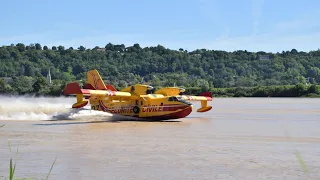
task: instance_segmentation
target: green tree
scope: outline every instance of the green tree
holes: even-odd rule
[[[110,41],[105,47],[107,51],[102,51],[97,47],[92,49],[80,49],[84,51],[74,51],[72,47],[64,51],[64,46],[59,45],[58,52],[56,46],[52,47],[52,51],[48,50],[44,45],[42,51],[38,44],[31,44],[25,47],[22,43],[0,47],[0,77],[10,77],[32,79],[46,77],[49,67],[51,70],[51,76],[54,81],[59,80],[64,83],[75,81],[86,80],[86,71],[96,68],[106,82],[113,82],[120,86],[124,84],[143,83],[153,84],[156,86],[184,86],[190,89],[191,93],[210,88],[216,93],[227,95],[248,96],[252,95],[261,96],[295,96],[299,94],[299,88],[294,89],[295,85],[300,83],[305,84],[307,77],[312,85],[320,83],[320,72],[319,68],[320,56],[320,50],[305,52],[299,52],[294,49],[290,51],[283,51],[282,53],[252,52],[244,50],[229,52],[217,50],[201,49],[197,49],[189,52],[182,49],[176,50],[172,50],[160,45],[141,48],[139,44],[137,43],[127,47],[122,44],[112,44]],[[10,85],[12,92],[28,93],[29,80],[25,80],[26,85],[19,89],[16,84],[20,81],[18,79]],[[51,85],[49,90],[59,94],[60,85]],[[257,90],[251,90],[253,86],[265,87]],[[300,93],[300,95],[309,92],[308,87],[304,87],[307,89]],[[214,84],[214,89],[222,87],[221,91],[212,89]],[[40,94],[46,92],[40,90]],[[29,77],[19,77],[24,75]],[[35,81],[37,80],[33,80],[31,86]],[[204,89],[200,89],[203,85]]]
[[[48,88],[48,84],[45,78],[43,77],[38,77],[35,82],[32,86],[33,88],[33,92],[40,93],[38,92],[44,91]]]
[[[5,59],[10,58],[10,52],[5,48],[0,48],[0,57],[1,59]]]
[[[114,50],[114,45],[112,43],[108,43],[105,47],[106,52],[107,50],[112,51]]]
[[[42,46],[38,43],[35,44],[35,49],[37,50],[41,50],[42,48]]]
[[[32,91],[32,84],[33,78],[25,76],[20,76],[18,77],[13,77],[13,83],[12,81],[11,85],[13,89],[15,93],[16,92],[20,94],[24,94],[29,93]]]
[[[84,46],[80,46],[78,49],[81,51],[85,51],[86,48]]]
[[[58,51],[62,51],[65,50],[64,46],[60,46],[62,45],[58,46]]]
[[[0,78],[0,93],[6,92],[6,83],[3,78]]]
[[[24,44],[22,43],[17,43],[17,46],[16,44],[17,49],[21,52],[25,51],[26,48]]]

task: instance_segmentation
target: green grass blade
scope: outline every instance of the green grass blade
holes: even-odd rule
[[[48,174],[46,178],[46,180],[48,180],[48,178],[52,170],[57,158],[56,158],[52,165]]]
[[[10,177],[9,175],[10,180],[13,180],[13,174],[14,176],[13,171],[12,162],[12,158],[10,158],[10,171],[9,169],[10,173]]]
[[[304,172],[304,173],[308,173],[308,169],[301,155],[297,150],[295,153],[295,154],[299,163],[302,168]]]
[[[12,174],[14,175],[16,167],[16,162],[13,169],[13,173]]]

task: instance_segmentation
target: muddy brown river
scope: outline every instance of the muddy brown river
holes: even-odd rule
[[[75,98],[56,98],[0,97],[0,127],[0,146],[0,179],[9,178],[9,161],[11,155],[16,166],[15,178],[45,179],[55,158],[56,162],[48,179],[111,179],[140,180],[144,179],[161,180],[194,179],[199,180],[218,179],[320,179],[320,99],[294,98],[215,98],[210,104],[214,107],[209,113],[198,113],[194,110],[200,106],[196,103],[192,114],[187,118],[166,122],[138,122],[87,109],[71,110],[70,107]]]

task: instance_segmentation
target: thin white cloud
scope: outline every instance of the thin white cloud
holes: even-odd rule
[[[49,47],[62,45],[66,48],[72,47],[75,48],[79,47],[81,45],[90,48],[97,46],[103,47],[110,42],[115,44],[119,44],[132,45],[135,43],[139,43],[139,40],[144,39],[144,36],[141,34],[124,34],[102,33],[97,31],[93,31],[89,33],[94,35],[87,36],[75,38],[65,36],[60,38],[55,35],[61,33],[61,31],[48,31],[42,33],[21,35],[9,37],[0,37],[0,42],[1,42],[0,46],[3,45],[7,45],[21,43],[28,45],[32,43],[39,43],[43,46],[45,45]],[[92,33],[94,32],[98,32],[100,33]]]
[[[272,52],[280,52],[293,49],[297,49],[299,51],[305,51],[307,52],[311,50],[316,50],[320,47],[318,42],[320,42],[320,31],[315,33],[298,35],[279,36],[275,34],[266,34],[254,36],[246,36],[242,37],[230,38],[220,39],[207,44],[206,46],[210,49],[216,49],[229,51],[242,50],[246,50],[255,52],[259,51]]]
[[[4,45],[10,45],[12,43],[27,42],[34,43],[36,39],[42,39],[42,40],[46,39],[46,36],[45,35],[37,34],[24,34],[26,35],[21,35],[6,37],[0,37],[0,42]]]
[[[82,45],[87,48],[92,48],[96,46],[104,47],[108,43],[110,42],[114,44],[124,44],[127,46],[131,46],[135,43],[139,43],[141,47],[162,45],[168,48],[177,50],[181,48],[191,51],[204,48],[207,49],[231,51],[240,50],[244,50],[256,52],[258,51],[273,52],[280,52],[293,49],[297,49],[299,51],[307,51],[320,49],[319,41],[320,43],[320,32],[301,34],[289,34],[285,35],[274,32],[272,33],[268,33],[256,35],[236,37],[220,36],[215,39],[200,40],[196,39],[183,40],[179,41],[171,40],[162,40],[156,37],[147,37],[137,34],[115,34],[91,36],[61,40],[50,40],[42,35],[30,35],[10,37],[6,39],[9,43],[5,43],[1,37],[0,40],[5,45],[10,45],[11,43],[15,43],[21,42],[27,44],[38,42],[42,45],[46,45],[49,47],[63,45],[65,48],[72,47],[76,48]]]
[[[216,49],[230,51],[241,50],[256,51],[276,52],[280,52],[293,49],[297,49],[299,51],[305,51],[316,50],[320,48],[319,41],[320,43],[320,23],[317,18],[320,16],[320,12],[309,12],[304,16],[300,16],[300,18],[276,23],[265,31],[265,33],[255,33],[251,35],[247,36],[230,37],[226,36],[221,36],[209,42],[205,42],[201,46],[205,47],[209,49]],[[256,6],[261,10],[254,13],[254,17],[258,22],[261,12],[262,4],[261,0],[256,0]],[[259,4],[257,1],[261,1]],[[259,23],[255,23],[256,25]]]
[[[88,36],[85,37],[60,40],[53,41],[47,44],[49,47],[54,46],[62,45],[66,48],[70,47],[77,48],[82,45],[83,46],[87,48],[93,48],[96,46],[103,47],[110,42],[110,43],[117,44],[123,44],[127,46],[129,45],[131,46],[135,43],[139,43],[139,39],[143,39],[144,37],[143,35],[139,34],[108,34],[104,35]]]
[[[59,36],[65,32],[69,33],[74,31],[74,24],[70,24],[66,23],[58,25],[59,29],[54,29],[46,32],[7,37],[0,37],[1,45],[9,45],[13,43],[15,44],[21,42],[27,45],[27,44],[39,42],[42,46],[46,45],[49,47],[61,45],[65,46],[66,48],[71,47],[77,48],[82,45],[89,49],[98,46],[103,47],[110,42],[114,44],[124,44],[128,47],[138,42],[142,47],[149,46],[156,46],[159,44],[171,49],[177,49],[182,48],[191,51],[202,48],[228,51],[241,50],[255,51],[278,52],[289,50],[294,48],[300,51],[305,51],[316,50],[320,48],[319,41],[320,43],[320,24],[317,18],[320,13],[310,13],[306,16],[303,16],[299,19],[294,19],[290,21],[275,23],[272,27],[268,27],[264,33],[260,33],[244,36],[233,37],[229,36],[229,28],[225,27],[223,33],[218,36],[209,35],[207,39],[197,39],[198,33],[187,30],[181,29],[174,31],[169,35],[163,35],[159,36],[155,35],[134,34],[126,33],[115,34],[87,28],[85,30],[88,35],[75,38],[64,36]],[[259,12],[254,13],[257,20],[259,20]],[[83,28],[76,25],[77,28],[82,32]]]
[[[320,16],[320,12],[317,12],[313,13],[309,12],[308,14],[304,16],[300,16],[300,18],[291,20],[289,21],[275,23],[271,28],[267,29],[268,31],[285,34],[291,33],[292,34],[311,33],[318,31],[315,29],[320,27],[320,23],[318,17]]]

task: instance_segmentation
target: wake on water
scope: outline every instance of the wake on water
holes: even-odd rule
[[[70,98],[66,97],[42,97],[20,96],[0,96],[0,120],[73,120],[71,119],[80,120],[86,120],[90,119],[95,120],[110,120],[114,118],[112,114],[105,112],[99,111],[95,111],[90,109],[89,104],[85,108],[79,109],[72,109],[71,107],[74,102],[75,104],[75,98],[73,97]]]

